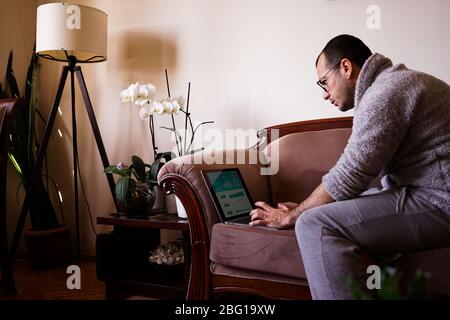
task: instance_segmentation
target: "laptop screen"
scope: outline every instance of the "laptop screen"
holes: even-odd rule
[[[220,207],[225,220],[226,221],[232,218],[249,214],[253,208],[252,203],[238,169],[224,169],[222,170],[210,170],[212,171],[205,170],[202,172],[216,203],[216,206]]]

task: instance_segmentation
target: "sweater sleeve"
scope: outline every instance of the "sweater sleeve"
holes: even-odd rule
[[[403,89],[398,86],[396,90],[391,90],[392,86],[386,84],[379,87],[373,86],[367,90],[360,102],[354,116],[352,133],[342,155],[336,164],[322,179],[325,189],[336,201],[352,198],[366,190],[371,181],[378,176],[387,164],[391,161],[407,132],[410,120],[411,106],[415,104],[414,95],[407,95]]]

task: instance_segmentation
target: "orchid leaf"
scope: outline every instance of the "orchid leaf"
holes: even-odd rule
[[[166,163],[175,158],[176,158],[176,155],[172,152],[165,152],[163,153],[158,153],[156,158],[155,160],[150,167],[150,169],[148,173],[148,180],[153,184],[157,184],[157,176],[159,172],[159,171],[164,165]]]
[[[129,181],[127,194],[126,197],[126,201],[127,203],[130,199],[131,201],[131,192],[137,189],[137,184],[135,180],[134,179],[130,179]]]
[[[161,162],[161,158],[158,158],[152,163],[151,168],[149,172],[149,177],[148,177],[151,183],[156,184],[157,184],[157,176],[159,171],[163,165]]]
[[[106,173],[111,173],[119,175],[122,177],[129,176],[130,174],[130,169],[126,168],[125,169],[121,169],[116,166],[111,166],[104,169],[105,174]]]
[[[128,190],[130,179],[129,175],[125,177],[120,177],[116,184],[116,199],[120,202],[126,202],[126,198]]]
[[[146,177],[145,168],[145,164],[143,160],[139,157],[135,155],[133,155],[132,158],[132,166],[136,173],[137,177],[140,181],[145,181]]]

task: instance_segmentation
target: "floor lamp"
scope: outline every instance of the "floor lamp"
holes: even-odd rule
[[[92,63],[105,61],[107,57],[107,14],[99,10],[91,7],[63,3],[51,3],[39,6],[37,10],[36,53],[42,58],[68,63],[63,68],[58,87],[40,146],[37,153],[36,164],[34,170],[37,175],[41,174],[42,164],[67,78],[70,72],[71,92],[72,126],[73,149],[74,209],[76,221],[76,236],[77,258],[80,259],[80,235],[78,195],[77,138],[77,127],[75,103],[75,75],[76,75],[93,132],[101,158],[104,167],[108,167],[109,163],[91,102],[79,63]],[[15,256],[28,210],[29,203],[27,194],[21,211],[11,247],[10,256],[10,262]],[[111,174],[106,174],[115,205],[115,183]]]

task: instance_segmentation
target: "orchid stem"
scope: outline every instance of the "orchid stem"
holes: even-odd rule
[[[180,156],[184,155],[182,153],[182,149],[181,151],[180,147],[177,134],[179,133],[177,132],[176,128],[173,114],[171,114],[171,117],[173,126],[173,130],[175,135],[175,139],[177,147],[177,149],[179,156]],[[180,143],[181,145],[181,140]]]
[[[169,84],[168,75],[167,68],[165,68],[165,75],[167,88],[168,92],[168,96],[169,98],[171,97]]]
[[[152,114],[149,118],[149,127],[151,136],[152,150],[153,148],[154,158],[156,161],[157,153],[155,143],[154,125],[153,119],[153,115]]]
[[[185,129],[184,146],[184,150],[183,148],[185,155],[187,152],[186,148],[187,134],[187,125],[189,112],[189,108],[190,92],[191,83],[189,81],[188,85],[187,102],[186,106],[185,121]]]

